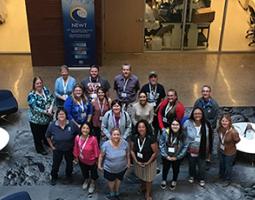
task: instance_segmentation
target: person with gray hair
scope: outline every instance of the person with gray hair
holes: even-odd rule
[[[56,106],[59,107],[63,107],[64,103],[68,96],[70,96],[72,92],[73,88],[76,83],[76,79],[69,75],[69,70],[68,66],[64,65],[63,64],[60,68],[60,72],[61,76],[56,79],[55,84],[55,88]]]

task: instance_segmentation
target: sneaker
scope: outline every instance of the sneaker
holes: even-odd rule
[[[202,187],[206,186],[205,185],[205,181],[204,180],[200,180],[199,185]]]
[[[175,190],[177,182],[176,181],[172,181],[170,186],[170,190],[173,190],[171,191]]]
[[[82,187],[83,190],[86,190],[88,187],[88,180],[86,179],[83,184]]]
[[[225,181],[222,183],[222,187],[228,187],[231,183],[231,181],[227,180],[229,181]]]
[[[157,167],[156,172],[156,174],[160,174],[161,170]]]
[[[95,191],[95,183],[91,183],[89,186],[88,193],[92,193],[91,194]]]
[[[163,190],[166,189],[166,181],[164,179],[162,182],[161,180],[161,185],[160,186]]]
[[[194,183],[194,177],[190,177],[188,181],[190,182],[188,183]]]

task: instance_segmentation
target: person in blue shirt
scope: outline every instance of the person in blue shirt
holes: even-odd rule
[[[73,88],[76,83],[76,79],[69,75],[69,70],[68,66],[64,65],[62,65],[60,69],[60,72],[61,76],[56,79],[55,84],[55,88],[56,106],[59,107],[63,107],[64,105],[64,103],[68,96],[70,96],[72,93]]]
[[[80,126],[80,125],[86,122],[86,123],[90,123],[92,116],[92,105],[84,94],[84,89],[82,85],[80,84],[76,84],[73,89],[73,90],[72,94],[68,97],[64,104],[64,108],[67,112],[68,116],[68,120],[72,120],[79,128]]]
[[[36,76],[33,80],[33,84],[32,89],[28,95],[27,100],[29,107],[28,114],[31,131],[33,135],[35,148],[37,152],[43,155],[44,155],[48,154],[44,148],[43,144],[48,145],[47,141],[45,137],[45,133],[51,120],[52,120],[53,114],[54,97],[53,96],[48,89],[44,86],[42,78],[38,76]]]

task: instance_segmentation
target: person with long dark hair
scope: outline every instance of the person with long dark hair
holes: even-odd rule
[[[154,178],[156,175],[156,167],[157,165],[156,160],[158,152],[158,146],[157,141],[153,134],[152,134],[150,126],[147,121],[142,119],[137,122],[135,129],[135,133],[132,139],[131,144],[131,154],[134,161],[135,174],[141,181],[141,192],[145,192],[145,196],[146,200],[151,200],[152,198],[152,182]]]
[[[75,136],[79,134],[79,130],[77,126],[76,126],[74,122],[67,120],[67,115],[66,111],[62,108],[61,108],[57,110],[56,115],[56,121],[52,122],[49,126],[46,133],[46,137],[51,149],[52,149],[53,153],[53,161],[51,173],[51,185],[55,185],[58,178],[58,174],[59,168],[63,158],[64,156],[66,163],[66,179],[67,183],[72,181],[73,161],[73,156],[72,152],[74,144],[74,140]]]
[[[68,119],[73,121],[79,128],[80,126],[80,125],[86,122],[86,123],[90,123],[92,116],[92,106],[91,104],[85,95],[83,86],[82,85],[77,83],[74,87],[73,90],[72,95],[67,98],[64,104],[64,107],[68,114]]]
[[[93,129],[93,133],[97,138],[99,144],[100,144],[101,134],[101,125],[104,114],[111,108],[111,100],[108,96],[107,98],[106,92],[103,88],[99,87],[97,90],[97,96],[93,101],[92,99],[93,114],[92,119]]]
[[[40,76],[36,76],[33,80],[32,89],[28,95],[27,99],[29,107],[28,116],[29,114],[29,121],[31,129],[31,131],[33,135],[35,148],[37,152],[43,155],[44,155],[48,154],[44,147],[44,145],[48,145],[48,143],[45,137],[45,134],[49,124],[53,117],[53,112],[54,98],[52,94],[48,89],[48,88],[44,86],[42,78]]]
[[[166,129],[166,131],[162,133],[160,139],[159,143],[160,151],[162,158],[162,163],[163,167],[162,178],[161,187],[162,189],[166,189],[167,180],[167,176],[170,168],[172,166],[173,173],[173,177],[170,186],[170,190],[174,190],[176,186],[180,167],[181,161],[181,159],[185,156],[187,149],[187,145],[185,145],[184,140],[184,134],[183,136],[181,125],[179,121],[175,119],[171,124],[169,128]]]
[[[98,177],[97,168],[97,163],[100,151],[96,137],[92,136],[91,128],[90,128],[89,124],[85,123],[81,125],[80,129],[81,135],[77,135],[75,139],[73,153],[74,157],[74,161],[75,163],[79,163],[82,173],[84,180],[82,187],[84,190],[88,188],[88,193],[91,194],[95,191],[95,183]]]
[[[190,174],[189,182],[192,183],[194,182],[195,178],[197,178],[201,187],[205,187],[205,177],[206,163],[206,159],[208,156],[212,151],[212,130],[210,125],[209,122],[207,122],[202,109],[198,107],[194,107],[192,111],[189,119],[185,122],[183,126],[183,130],[185,135],[185,144],[186,142],[188,146],[189,168],[189,176]],[[198,171],[197,172],[196,167],[198,167]]]
[[[236,145],[240,140],[240,138],[238,133],[234,128],[232,125],[232,120],[230,114],[227,113],[222,115],[219,121],[219,126],[217,130],[217,131],[219,138],[219,160],[220,158],[219,167],[219,175],[221,179],[225,182],[223,186],[227,186],[230,185],[232,176],[232,171],[233,165],[236,155]]]

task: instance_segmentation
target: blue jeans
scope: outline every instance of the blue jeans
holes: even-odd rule
[[[231,180],[232,174],[232,172],[233,164],[235,160],[236,154],[229,156],[224,154],[224,153],[221,149],[219,152],[219,161],[220,159],[219,166],[219,174],[220,178],[222,178],[224,180]]]
[[[205,180],[206,163],[206,161],[205,160],[200,158],[201,157],[192,157],[191,155],[187,156],[189,157],[189,173],[190,177],[193,177],[198,179],[199,180]],[[196,166],[198,167],[198,171],[196,170]]]

